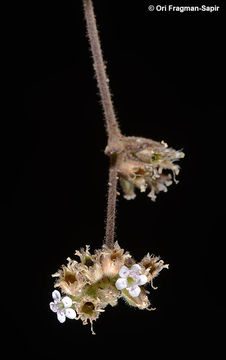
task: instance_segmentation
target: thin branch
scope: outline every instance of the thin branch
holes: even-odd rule
[[[108,137],[108,143],[104,153],[110,156],[109,179],[107,211],[107,216],[105,238],[105,244],[110,248],[114,247],[115,224],[116,214],[117,184],[117,156],[122,150],[122,145],[121,141],[122,136],[119,127],[114,110],[109,87],[109,81],[106,74],[106,67],[104,63],[100,42],[98,34],[92,0],[83,0],[84,11],[86,22],[89,41],[93,58],[93,63],[100,95],[105,117],[106,129]]]
[[[110,248],[114,248],[115,228],[116,210],[117,188],[117,166],[115,157],[111,157],[110,160],[109,176],[108,191],[108,198],[107,215],[107,219],[105,237],[105,244]]]
[[[116,118],[111,97],[110,90],[108,85],[109,81],[106,74],[106,67],[104,63],[100,42],[98,34],[96,22],[92,0],[83,0],[84,10],[87,28],[88,36],[90,43],[93,59],[93,63],[96,75],[97,82],[99,89],[106,122],[106,128],[110,143],[113,137],[120,137],[120,132],[118,124]]]

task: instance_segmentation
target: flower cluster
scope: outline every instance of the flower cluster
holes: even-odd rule
[[[180,167],[174,163],[185,156],[182,151],[177,151],[171,148],[164,142],[157,142],[149,139],[138,137],[122,137],[123,150],[119,156],[118,167],[118,171],[122,188],[124,193],[124,197],[128,200],[136,198],[135,188],[138,188],[141,192],[145,192],[148,187],[151,191],[147,194],[154,202],[157,194],[162,191],[167,192],[167,187],[171,185],[173,181],[177,184],[176,176],[179,172]]]
[[[91,254],[88,246],[84,249],[75,252],[75,256],[79,257],[79,261],[69,258],[67,265],[63,265],[61,269],[52,276],[57,278],[55,283],[55,287],[59,288],[64,295],[63,298],[58,290],[53,291],[52,297],[54,301],[50,303],[51,310],[56,313],[59,321],[64,322],[66,318],[75,319],[81,319],[84,325],[90,322],[93,335],[93,321],[97,319],[102,311],[103,313],[107,305],[115,306],[119,298],[123,298],[131,305],[143,309],[149,309],[150,303],[147,296],[148,292],[143,286],[150,282],[152,286],[153,277],[154,279],[163,268],[168,268],[160,258],[148,254],[137,264],[129,252],[125,252],[116,242],[113,249],[110,249],[105,245],[100,249]]]

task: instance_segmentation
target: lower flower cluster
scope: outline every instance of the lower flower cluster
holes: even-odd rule
[[[149,283],[153,286],[152,282],[162,269],[169,267],[158,257],[147,254],[138,264],[132,257],[129,252],[125,252],[116,242],[113,249],[109,249],[105,244],[101,249],[95,250],[94,255],[90,253],[88,245],[80,251],[76,251],[75,255],[79,257],[79,261],[68,258],[68,263],[52,276],[56,277],[55,288],[59,288],[63,294],[63,297],[58,290],[54,290],[52,294],[53,300],[50,304],[50,309],[56,313],[58,319],[62,324],[67,318],[74,319],[81,319],[85,326],[90,321],[92,333],[95,334],[93,330],[93,321],[97,319],[102,311],[103,313],[107,305],[116,306],[119,298],[123,298],[131,305],[143,309],[152,310],[147,294],[149,293],[144,286]]]

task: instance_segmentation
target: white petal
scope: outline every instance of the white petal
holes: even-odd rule
[[[53,302],[52,302],[48,305],[50,305],[50,309],[54,312],[57,312],[58,310],[58,309],[57,305]]]
[[[68,309],[65,309],[65,313],[67,318],[74,319],[76,317],[76,313],[74,309],[70,308],[66,308]]]
[[[128,288],[129,294],[133,297],[138,297],[140,293],[141,290],[139,286],[135,285],[137,286],[135,286]]]
[[[126,278],[129,274],[129,270],[126,266],[122,266],[119,272],[119,276],[122,278]]]
[[[63,298],[61,299],[63,300],[61,300],[64,305],[65,308],[67,308],[71,307],[72,303],[72,299],[70,297],[66,296]]]
[[[124,278],[120,278],[116,281],[115,285],[118,290],[121,290],[127,287],[127,280]]]
[[[147,281],[147,276],[145,275],[141,275],[139,276],[138,285],[144,285]]]
[[[141,266],[137,264],[135,264],[131,267],[130,271],[131,270],[135,272],[139,272],[141,270]]]
[[[57,317],[59,321],[59,322],[64,323],[66,319],[66,317],[63,311],[58,311],[57,313]]]
[[[61,295],[59,291],[58,290],[54,290],[52,293],[52,297],[54,301],[59,302],[61,299]]]

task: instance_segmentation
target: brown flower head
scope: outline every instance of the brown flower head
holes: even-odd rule
[[[161,270],[165,268],[167,269],[169,268],[169,264],[164,264],[164,261],[160,259],[160,257],[152,255],[151,255],[148,253],[141,261],[139,264],[143,269],[144,270],[144,274],[147,276],[148,282],[151,282],[152,287],[155,288],[153,285],[153,279],[158,276]]]
[[[118,273],[120,269],[124,264],[127,259],[131,258],[131,255],[127,252],[124,253],[124,249],[121,249],[117,241],[114,243],[114,247],[113,249],[109,249],[106,245],[103,245],[103,247],[101,251],[97,251],[97,256],[102,266],[103,271],[103,275],[112,277],[117,276]]]
[[[90,321],[92,333],[94,334],[92,325],[93,321],[97,319],[99,317],[100,313],[100,312],[104,312],[103,308],[101,308],[101,301],[97,298],[96,298],[89,296],[84,296],[81,301],[81,302],[77,304],[76,309],[78,315],[77,319],[81,319],[84,325],[88,324],[88,320]]]
[[[55,283],[54,287],[60,287],[63,293],[70,295],[75,296],[81,292],[81,288],[83,287],[86,282],[84,277],[82,273],[79,268],[77,261],[69,259],[68,257],[68,262],[67,266],[63,265],[62,264],[62,269],[58,270],[59,271],[52,275],[52,277],[56,277],[58,278],[56,282]]]
[[[82,248],[80,251],[76,250],[75,255],[79,256],[81,262],[79,263],[79,267],[81,272],[84,276],[87,282],[91,283],[95,282],[99,280],[103,277],[103,271],[101,265],[99,261],[97,261],[97,257],[96,255],[92,255],[89,250],[91,246],[87,245],[86,246],[86,251]]]
[[[120,178],[120,182],[124,193],[124,197],[128,200],[136,198],[135,188],[138,188],[141,192],[145,192],[148,187],[151,190],[148,195],[155,202],[156,196],[160,191],[166,192],[168,186],[172,184],[172,179],[177,184],[176,177],[179,172],[179,166],[174,163],[184,157],[184,153],[167,147],[169,146],[164,142],[157,142],[149,139],[138,137],[123,137],[122,142],[124,145],[124,149],[119,156],[118,163],[118,171]]]

